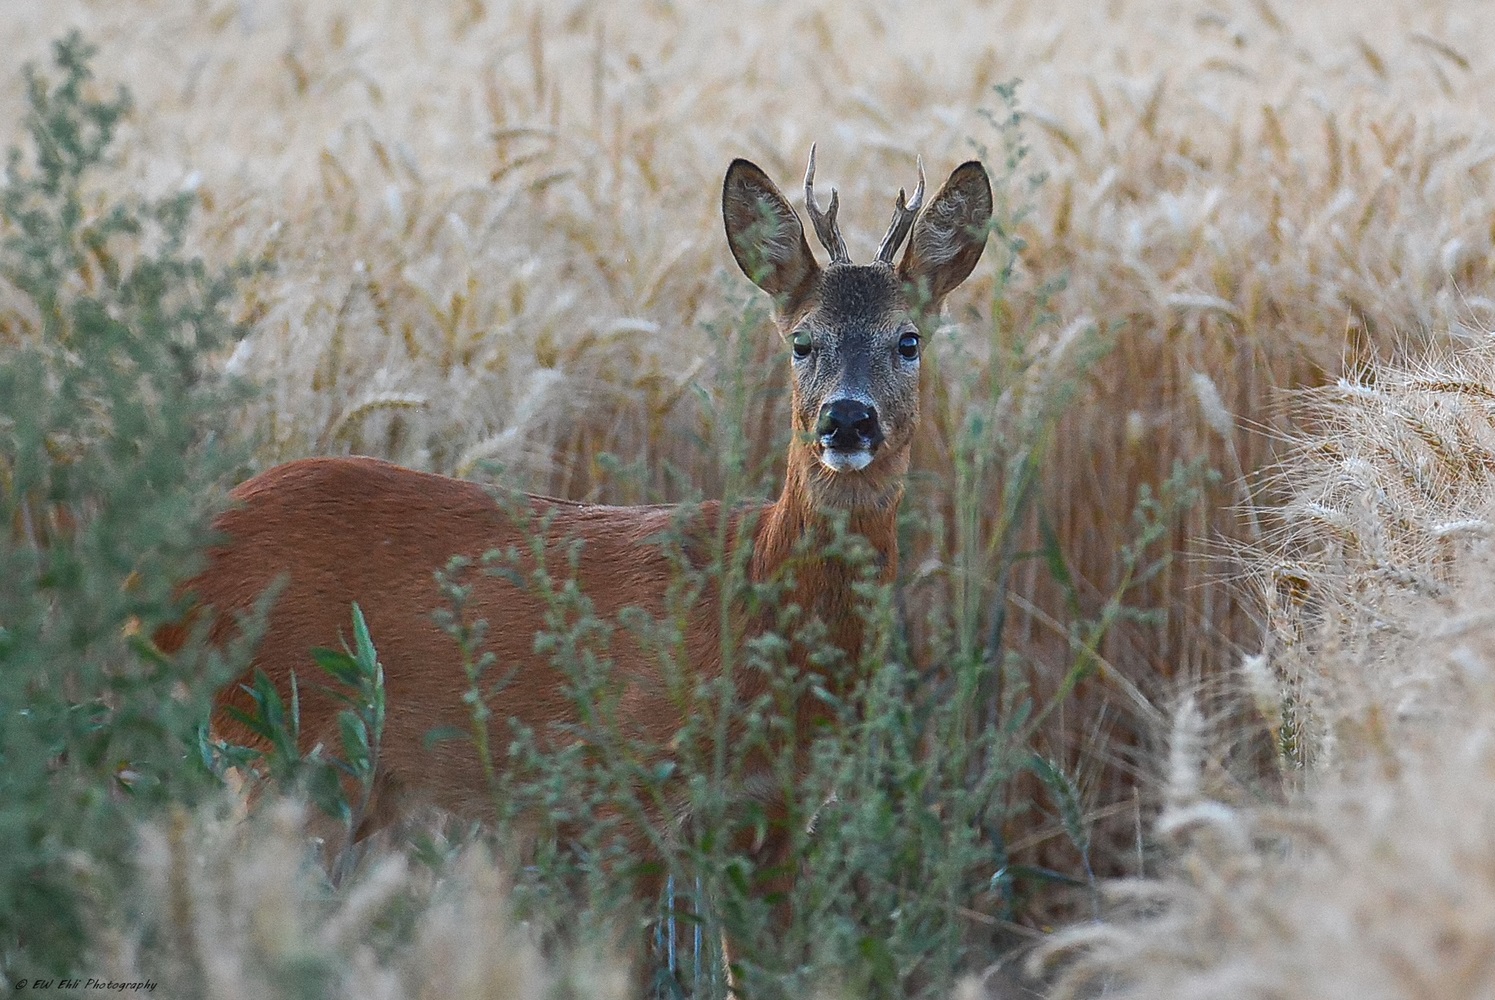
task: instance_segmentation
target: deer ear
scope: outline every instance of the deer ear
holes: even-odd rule
[[[956,168],[917,221],[898,269],[899,276],[905,281],[918,287],[927,298],[926,308],[936,308],[942,299],[969,276],[984,251],[993,207],[993,197],[987,173],[981,163],[973,160]]]
[[[802,224],[797,214],[766,174],[752,162],[738,158],[729,166],[723,186],[722,209],[728,242],[734,257],[744,274],[758,286],[773,296],[781,311],[804,295],[819,268],[806,241]]]

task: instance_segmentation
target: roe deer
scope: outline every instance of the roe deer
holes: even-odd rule
[[[897,572],[895,518],[918,414],[920,353],[943,298],[969,275],[983,253],[993,200],[986,172],[976,160],[958,167],[923,212],[924,172],[910,204],[900,190],[892,223],[872,264],[852,264],[836,223],[836,193],[823,213],[815,203],[813,146],[805,179],[807,210],[831,263],[818,265],[795,210],[759,167],[737,158],[726,173],[721,203],[730,250],[744,273],[774,299],[774,320],[791,356],[793,435],[782,494],[774,502],[723,511],[719,502],[703,503],[689,530],[714,538],[720,516],[733,528],[751,516],[749,579],[770,580],[799,547],[791,598],[809,615],[818,615],[854,664],[860,643],[853,568],[838,561],[802,557],[804,536],[828,530],[831,511],[871,545],[884,582]],[[489,550],[529,546],[525,531],[484,486],[363,458],[310,458],[273,468],[234,490],[235,506],[216,521],[224,540],[189,589],[219,613],[210,633],[216,642],[228,639],[232,612],[249,610],[271,582],[285,578],[254,660],[287,698],[292,672],[310,673],[310,648],[337,646],[354,601],[360,604],[384,666],[388,708],[375,793],[362,834],[426,802],[469,816],[492,810],[483,771],[471,746],[449,741],[428,745],[427,733],[442,727],[469,728],[468,685],[454,642],[431,617],[445,602],[433,576],[456,553],[476,559]],[[662,617],[675,565],[657,543],[678,513],[672,506],[610,507],[521,494],[505,502],[548,519],[544,545],[560,566],[568,538],[583,541],[574,573],[601,618],[613,620],[629,605]],[[467,613],[487,621],[486,647],[512,678],[493,704],[495,746],[507,740],[506,717],[516,718],[538,734],[577,718],[562,677],[533,647],[544,620],[543,601],[503,579],[484,574],[473,579]],[[633,732],[664,752],[684,721],[658,679],[658,665],[619,628],[611,644],[612,669],[622,689],[617,712]],[[720,670],[720,615],[709,599],[685,629],[686,662],[703,677]],[[301,684],[302,741],[338,747],[337,702],[310,684]],[[255,740],[224,708],[250,709],[249,698],[236,683],[220,693],[215,727],[219,735],[244,744]],[[894,254],[907,236],[908,247],[895,267]],[[794,669],[815,669],[801,657]]]

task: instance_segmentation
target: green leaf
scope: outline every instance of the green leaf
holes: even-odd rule
[[[344,710],[338,716],[343,753],[355,776],[368,774],[372,768],[372,756],[367,725],[355,712]]]

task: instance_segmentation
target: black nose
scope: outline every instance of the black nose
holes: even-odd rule
[[[883,439],[875,408],[869,404],[849,399],[837,399],[822,405],[816,428],[816,432],[825,446],[837,450],[874,449]]]

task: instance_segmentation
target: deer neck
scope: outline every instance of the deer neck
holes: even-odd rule
[[[784,601],[796,603],[810,615],[819,616],[829,629],[831,641],[855,660],[860,651],[861,629],[854,583],[866,579],[866,569],[853,561],[824,555],[827,546],[835,540],[835,521],[845,517],[847,533],[862,537],[871,548],[875,580],[889,584],[896,576],[898,556],[896,522],[908,460],[907,448],[885,456],[868,473],[838,474],[824,468],[810,449],[798,444],[791,446],[785,485],[779,498],[764,508],[757,526],[749,572],[753,580],[793,579],[793,588]]]

